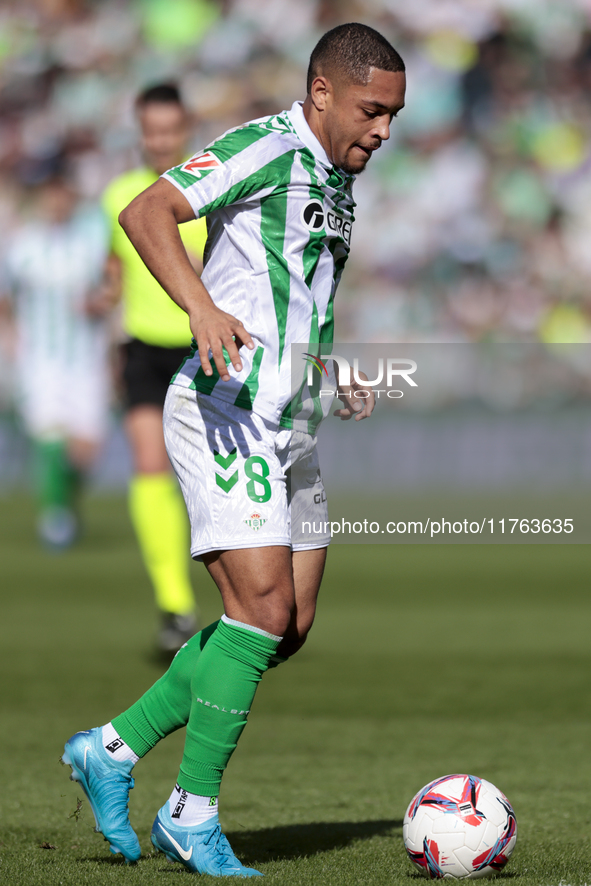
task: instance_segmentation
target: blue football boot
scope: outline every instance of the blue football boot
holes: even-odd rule
[[[226,837],[221,831],[218,816],[213,817],[203,824],[195,827],[182,827],[172,821],[167,804],[159,812],[152,827],[151,840],[157,851],[162,851],[170,861],[178,861],[190,871],[219,877],[230,876],[244,877],[263,876],[259,871],[243,866],[234,854]]]
[[[122,853],[127,862],[135,862],[141,857],[141,848],[137,837],[129,822],[128,806],[129,792],[134,786],[134,780],[130,775],[133,765],[132,761],[118,762],[109,757],[102,744],[102,729],[98,727],[91,730],[76,733],[66,743],[61,760],[72,768],[71,780],[78,782],[86,794],[95,818],[96,828],[110,843],[111,853]]]

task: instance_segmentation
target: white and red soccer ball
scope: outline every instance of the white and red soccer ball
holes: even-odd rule
[[[516,840],[516,820],[514,811],[504,794],[488,781],[469,775],[449,775],[433,781],[416,794],[406,812],[403,824],[403,839],[408,856],[415,867],[426,876],[433,879],[447,878],[470,879],[491,876],[503,869],[514,848]]]

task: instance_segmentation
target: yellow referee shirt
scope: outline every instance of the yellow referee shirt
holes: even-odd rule
[[[118,215],[135,197],[158,179],[158,174],[146,166],[125,173],[113,180],[107,187],[103,195],[102,204],[111,227],[111,250],[122,261],[123,316],[122,320],[124,331],[131,337],[136,338],[148,344],[164,347],[179,347],[190,344],[191,334],[187,315],[169,297],[148,270],[118,222]],[[201,259],[207,236],[205,218],[185,223],[178,228],[187,251]]]

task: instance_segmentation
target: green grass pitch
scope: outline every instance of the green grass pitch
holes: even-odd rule
[[[226,775],[221,800],[221,820],[239,857],[279,886],[388,886],[418,882],[402,848],[401,825],[406,805],[423,783],[450,772],[469,772],[489,779],[508,795],[516,811],[519,832],[516,850],[501,878],[525,886],[591,883],[591,729],[591,615],[588,546],[370,546],[333,546],[321,595],[317,622],[307,646],[293,661],[265,675],[250,721]],[[149,831],[155,814],[174,784],[183,743],[183,734],[172,735],[136,766],[130,811],[145,854],[137,866],[125,866],[94,831],[87,800],[75,814],[81,792],[58,762],[65,740],[75,731],[105,722],[137,698],[162,672],[149,653],[155,622],[150,594],[120,495],[89,500],[86,538],[73,552],[55,557],[38,549],[32,537],[33,510],[24,496],[0,499],[0,544],[2,615],[0,622],[1,756],[0,884],[31,886],[62,884],[175,884],[189,882],[187,871],[150,853]],[[221,613],[217,594],[202,566],[193,572],[207,620]]]

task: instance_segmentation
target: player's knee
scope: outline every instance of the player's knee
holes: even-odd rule
[[[288,630],[292,620],[293,602],[288,595],[270,592],[258,595],[249,601],[248,610],[249,623],[277,636],[284,637]]]
[[[297,636],[292,638],[286,637],[282,643],[279,650],[281,655],[286,658],[290,658],[298,652],[306,642],[308,634],[301,636]]]
[[[302,648],[306,641],[311,628],[313,619],[309,619],[303,624],[294,624],[294,620],[292,617],[292,622],[284,635],[278,651],[280,655],[288,658],[296,654]]]
[[[291,608],[289,606],[284,600],[281,603],[277,603],[269,614],[269,619],[273,621],[274,627],[275,628],[269,632],[281,637],[285,636],[291,622],[292,614]]]

